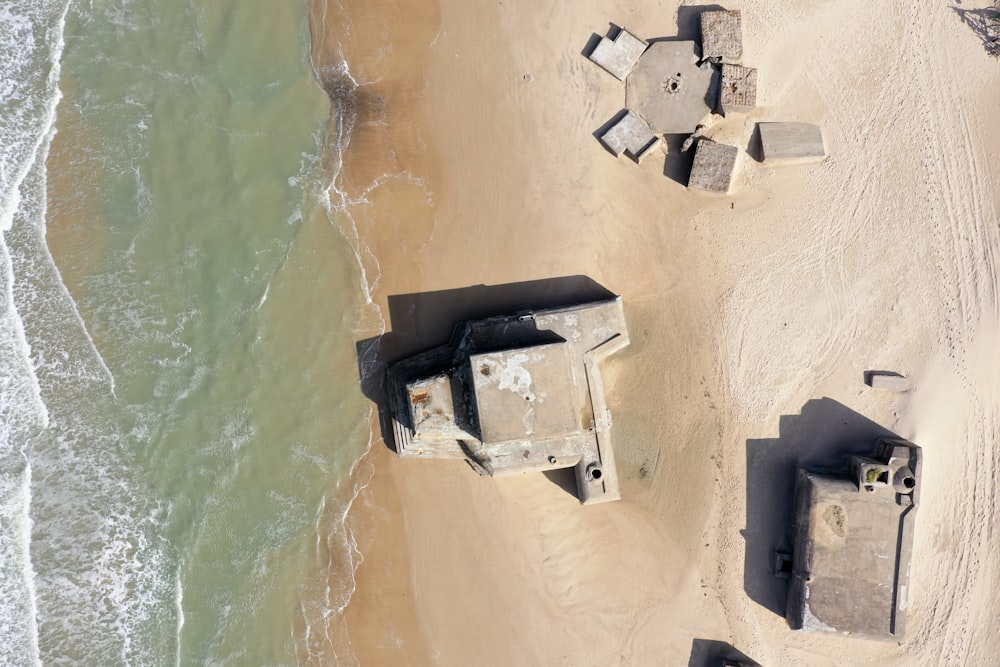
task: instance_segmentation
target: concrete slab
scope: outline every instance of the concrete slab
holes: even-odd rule
[[[713,80],[714,72],[710,64],[699,68],[696,52],[696,44],[692,41],[674,41],[670,42],[653,42],[639,60],[626,82],[626,107],[641,116],[656,134],[687,134],[693,131],[700,121],[711,112],[715,101],[709,99],[709,93]]]
[[[822,470],[800,469],[797,476],[794,537],[786,617],[792,629],[898,640],[904,636],[915,511],[918,505],[921,474],[920,447],[901,439],[879,439],[871,457],[851,456],[847,470],[839,473]]]
[[[868,383],[871,388],[896,392],[905,392],[910,390],[912,385],[910,379],[897,373],[887,372],[871,371],[868,375]]]
[[[610,431],[611,422],[599,368],[602,360],[629,344],[620,298],[563,308],[471,321],[458,328],[450,343],[394,364],[388,371],[388,386],[396,450],[400,457],[463,458],[483,474],[494,476],[574,467],[580,501],[587,504],[620,499],[620,493]]]
[[[622,28],[613,40],[607,37],[603,37],[588,58],[623,82],[632,70],[636,62],[648,46],[647,42],[639,38],[627,30]]]
[[[757,77],[757,69],[737,65],[723,64],[721,68],[721,77],[719,107],[720,112],[724,116],[730,113],[748,112],[756,107]]]
[[[729,189],[738,153],[738,148],[702,138],[697,145],[692,170],[688,184],[689,188],[700,189],[713,192],[726,193]]]
[[[738,64],[742,57],[742,42],[741,15],[739,10],[720,10],[718,11],[706,11],[700,14],[702,39],[702,58],[720,62]]]
[[[603,134],[599,140],[619,158],[623,152],[627,154],[638,163],[660,143],[660,139],[652,130],[647,123],[632,111],[628,111],[622,119]]]
[[[760,133],[763,162],[792,161],[809,161],[822,159],[826,154],[821,130],[817,125],[799,122],[760,122],[758,128]]]

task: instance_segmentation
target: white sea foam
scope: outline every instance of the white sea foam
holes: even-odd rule
[[[59,275],[45,242],[45,164],[59,97],[60,60],[68,1],[18,0],[0,6],[0,229],[3,233],[0,326],[0,510],[6,538],[0,544],[0,664],[69,664],[83,660],[105,664],[154,663],[151,652],[137,639],[162,613],[165,553],[150,527],[146,501],[137,495],[121,454],[121,437],[101,410],[114,410],[114,382]]]
[[[118,410],[108,369],[94,347],[47,251],[41,219],[45,212],[45,143],[37,161],[21,185],[22,197],[11,228],[4,235],[9,246],[13,278],[12,302],[21,317],[35,376],[49,418],[46,427],[27,439],[29,460],[40,474],[32,489],[31,515],[34,525],[30,556],[34,569],[40,659],[46,664],[70,664],[83,655],[101,662],[120,664],[152,661],[153,642],[136,641],[146,630],[170,618],[159,609],[171,585],[165,549],[156,536],[149,505],[129,475],[129,457],[115,415]]]
[[[4,664],[40,664],[37,621],[38,611],[35,576],[31,561],[31,530],[32,468],[26,452],[26,443],[48,425],[48,415],[30,357],[30,349],[14,298],[15,275],[6,237],[24,200],[21,184],[45,151],[58,101],[59,59],[63,45],[62,34],[68,2],[28,0],[0,5],[0,231],[4,237],[0,255],[2,289],[0,296],[0,449],[0,520],[6,534],[0,546],[0,661]]]

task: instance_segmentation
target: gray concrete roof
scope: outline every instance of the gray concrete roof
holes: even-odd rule
[[[700,121],[713,110],[707,98],[714,72],[709,64],[699,68],[696,52],[696,44],[692,41],[663,41],[653,43],[639,59],[626,81],[626,107],[641,116],[657,134],[683,134],[692,132]]]
[[[639,162],[654,148],[659,144],[660,139],[653,131],[648,124],[632,111],[628,111],[621,119],[601,136],[601,142],[618,157],[623,153],[628,153],[635,161]]]
[[[447,344],[395,364],[389,369],[388,384],[396,451],[402,457],[463,458],[482,473],[492,476],[575,467],[579,497],[584,504],[620,499],[607,407],[599,367],[604,358],[629,344],[620,298],[607,301],[465,322]]]
[[[564,341],[533,346],[470,355],[469,360],[482,442],[488,444],[516,440],[545,439],[568,435],[581,429],[580,416],[574,404],[572,366],[568,357],[569,345]]]
[[[851,457],[848,471],[841,473],[801,469],[797,478],[794,538],[786,617],[793,629],[899,639],[905,634],[905,618],[908,601],[908,584],[915,512],[918,505],[921,472],[919,447],[902,439],[877,440],[872,457]]]
[[[603,37],[588,58],[620,80],[624,80],[632,70],[636,62],[647,47],[647,43],[622,27],[614,40]]]
[[[767,162],[786,160],[800,161],[804,160],[821,159],[826,154],[821,130],[817,125],[799,122],[762,122],[758,124],[760,134],[763,160]]]

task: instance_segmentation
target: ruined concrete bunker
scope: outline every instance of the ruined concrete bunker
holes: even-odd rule
[[[845,634],[881,639],[900,639],[904,636],[915,516],[919,498],[921,467],[921,449],[910,441],[894,438],[877,439],[872,456],[850,456],[846,471],[803,468],[797,474],[792,554],[779,554],[777,573],[789,577],[786,617],[791,628],[798,630]]]
[[[482,475],[494,476],[574,468],[580,501],[587,504],[620,499],[620,494],[611,438],[611,421],[599,368],[601,361],[629,344],[620,297],[610,300],[459,323],[449,343],[393,364],[387,375],[396,451],[400,457],[464,459]]]

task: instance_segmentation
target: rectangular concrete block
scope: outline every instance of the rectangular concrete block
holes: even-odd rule
[[[604,36],[588,58],[593,61],[618,79],[624,81],[641,55],[646,50],[648,43],[622,28],[613,40]]]
[[[692,169],[687,188],[701,189],[713,192],[724,193],[728,192],[735,167],[738,151],[736,147],[714,142],[703,138],[697,145]]]
[[[757,69],[737,65],[723,64],[721,68],[721,78],[719,108],[723,116],[734,112],[738,113],[751,111],[756,105],[757,77]]]
[[[822,133],[819,126],[810,123],[794,122],[763,122],[757,124],[760,133],[763,162],[769,162],[790,160],[799,161],[820,160],[826,155]]]
[[[869,386],[874,389],[885,390],[895,392],[905,392],[910,390],[912,386],[910,379],[904,376],[892,373],[871,372],[869,376]]]
[[[739,10],[703,11],[700,16],[701,22],[702,44],[702,58],[728,63],[738,64],[742,57],[742,42],[741,15]]]

